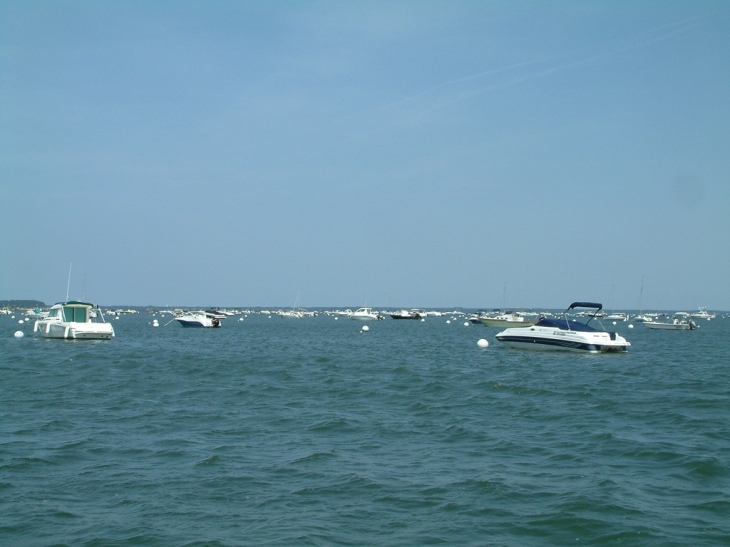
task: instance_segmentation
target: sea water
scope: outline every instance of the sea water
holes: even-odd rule
[[[176,322],[154,329],[155,316],[163,326],[168,318],[142,313],[114,319],[116,339],[96,342],[40,339],[32,335],[32,327],[0,315],[0,546],[143,546],[452,545],[536,546],[553,545],[708,546],[730,545],[730,319],[717,318],[692,331],[652,331],[640,324],[611,326],[633,343],[628,354],[596,355],[533,352],[507,348],[493,337],[499,331],[446,316],[419,321],[370,321],[370,332],[361,332],[362,323],[323,315],[296,320],[262,315],[225,319],[220,329],[183,329]],[[484,350],[476,345],[481,337],[491,342]],[[27,333],[22,339],[12,337],[19,327]]]

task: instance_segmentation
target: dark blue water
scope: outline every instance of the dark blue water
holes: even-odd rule
[[[369,323],[370,333],[360,333],[361,323],[324,316],[297,320],[253,315],[241,322],[228,318],[221,329],[152,328],[149,313],[115,319],[116,339],[100,343],[35,339],[26,325],[24,339],[13,338],[18,321],[0,315],[0,545],[16,546],[481,545],[595,545],[710,546],[730,543],[730,320],[717,318],[695,331],[673,332],[616,326],[633,344],[628,355],[544,354],[506,348],[493,338],[498,330],[431,317],[425,322],[389,320]],[[476,347],[480,337],[491,341],[487,349]]]

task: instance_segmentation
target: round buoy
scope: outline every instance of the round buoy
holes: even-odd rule
[[[23,332],[19,330],[14,333],[14,337],[17,338],[21,338],[25,335],[24,334]]]
[[[29,322],[30,320],[30,318],[25,318],[24,320],[25,322]]]
[[[18,324],[22,324],[25,322],[23,320],[19,320],[18,323]]]
[[[450,324],[451,322],[452,321],[448,320],[447,319],[446,324]]]
[[[239,322],[241,322],[245,319],[242,317],[240,319],[239,317]]]
[[[337,320],[340,318],[336,317],[333,319]]]
[[[469,322],[464,322],[463,325],[468,327],[469,326]]]
[[[613,325],[615,326],[617,324],[616,321],[613,321]]]
[[[425,319],[423,318],[422,317],[421,322],[425,322]]]
[[[361,328],[362,332],[368,332],[369,330],[369,326],[365,325]]]
[[[486,348],[489,346],[489,342],[485,339],[482,339],[478,340],[477,344],[479,348]]]
[[[629,329],[633,329],[634,328],[633,324],[629,324],[628,327]]]

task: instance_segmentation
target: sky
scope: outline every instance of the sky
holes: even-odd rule
[[[167,306],[564,308],[574,300],[602,302],[607,309],[730,310],[730,3],[725,1],[355,1],[351,2],[127,1],[0,1],[0,299],[37,299],[51,304],[69,297],[106,305]]]

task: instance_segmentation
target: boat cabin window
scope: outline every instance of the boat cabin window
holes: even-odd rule
[[[58,317],[60,309],[58,308],[57,308],[50,310],[50,311],[48,315],[49,318]]]
[[[80,307],[76,307],[64,306],[63,309],[65,322],[77,322],[81,323],[86,322],[86,308]]]

